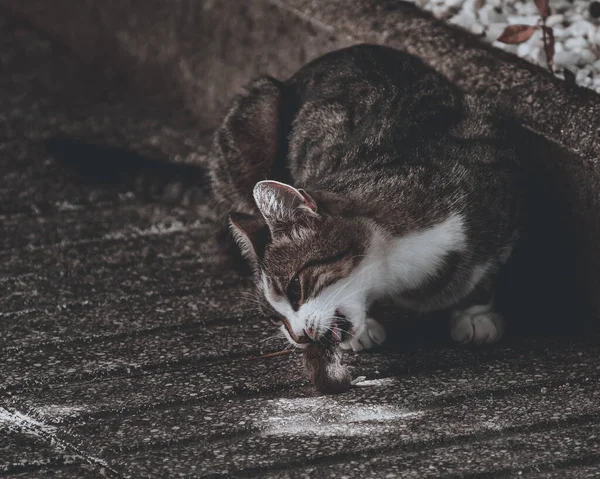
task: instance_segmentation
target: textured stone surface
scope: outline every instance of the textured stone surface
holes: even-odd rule
[[[597,337],[514,337],[486,350],[466,349],[450,344],[442,318],[395,323],[395,340],[378,352],[344,357],[353,376],[365,375],[367,380],[341,396],[317,396],[300,371],[299,353],[259,359],[257,355],[281,350],[284,343],[255,312],[247,282],[223,266],[223,257],[214,241],[209,208],[186,210],[142,201],[124,188],[86,185],[48,156],[41,142],[59,133],[130,149],[155,159],[201,163],[206,144],[206,128],[180,111],[171,114],[127,94],[113,77],[96,74],[67,52],[6,16],[0,16],[0,66],[6,74],[0,80],[0,185],[0,476],[26,478],[163,477],[434,477],[454,475],[557,477],[592,477],[600,475],[600,350]],[[548,320],[532,302],[522,310],[540,325]],[[564,309],[563,330],[580,319],[576,311]],[[543,252],[532,263],[542,263]],[[545,299],[541,289],[534,298]]]
[[[0,418],[0,456],[1,460],[0,469],[0,474],[14,474],[27,471],[32,464],[37,468],[48,466],[60,466],[79,461],[74,457],[64,454],[43,440],[31,434],[10,428]]]

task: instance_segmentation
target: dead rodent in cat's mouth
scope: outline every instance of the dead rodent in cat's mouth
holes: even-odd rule
[[[322,337],[320,341],[313,341],[307,344],[303,351],[303,365],[310,381],[319,392],[329,394],[335,394],[347,391],[351,387],[352,379],[347,367],[342,362],[342,353],[339,347],[339,342],[343,340],[348,334],[346,329],[351,325],[343,318],[339,318],[333,325],[329,331]]]
[[[341,358],[342,353],[334,344],[312,343],[303,350],[303,364],[310,381],[320,393],[335,394],[345,392],[350,388],[352,378],[346,366],[342,363]]]

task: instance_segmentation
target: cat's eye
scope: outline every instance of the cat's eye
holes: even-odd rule
[[[302,292],[300,279],[297,274],[290,282],[288,286],[286,291],[288,299],[294,311],[298,311],[302,297]]]

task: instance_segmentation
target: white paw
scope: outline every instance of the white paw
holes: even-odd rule
[[[465,344],[490,344],[499,341],[504,333],[505,325],[505,321],[502,316],[493,310],[491,306],[473,306],[464,310],[453,312],[450,324],[451,336],[453,340]]]
[[[372,349],[374,347],[383,343],[386,338],[386,333],[384,328],[375,320],[370,318],[366,318],[365,327],[361,334],[357,336],[354,336],[350,339],[340,343],[340,348],[346,350],[351,350],[355,352]]]

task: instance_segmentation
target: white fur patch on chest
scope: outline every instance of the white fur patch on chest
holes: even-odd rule
[[[386,263],[389,285],[396,290],[416,289],[440,269],[448,253],[463,251],[467,245],[462,216],[458,214],[453,214],[441,222],[428,228],[400,237],[393,238],[388,247]]]

